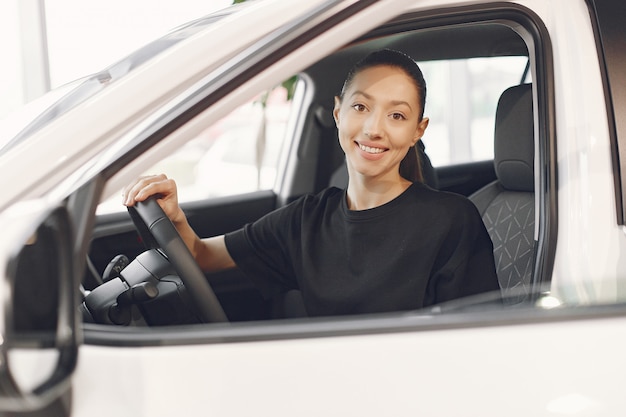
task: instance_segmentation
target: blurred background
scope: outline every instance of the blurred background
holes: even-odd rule
[[[113,0],[98,2],[79,0],[0,0],[0,53],[2,63],[0,67],[0,119],[4,118],[25,104],[39,97],[47,91],[103,69],[148,42],[179,25],[232,4],[233,0]]]

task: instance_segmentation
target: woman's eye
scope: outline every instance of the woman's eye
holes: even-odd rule
[[[399,113],[392,113],[391,117],[395,120],[405,120],[406,118],[403,114]]]
[[[366,110],[365,106],[362,104],[357,103],[352,106],[357,112],[362,112]]]

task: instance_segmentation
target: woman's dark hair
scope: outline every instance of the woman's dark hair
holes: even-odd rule
[[[344,94],[351,84],[355,76],[362,71],[377,66],[387,66],[397,68],[403,70],[413,81],[417,90],[420,107],[419,121],[421,122],[423,117],[426,99],[426,84],[421,70],[416,62],[406,54],[398,51],[387,49],[383,49],[371,53],[355,64],[349,72],[342,88],[339,98],[343,100]],[[403,160],[401,161],[399,170],[402,177],[413,182],[423,182],[423,177],[420,157],[416,146],[412,146],[409,150]]]

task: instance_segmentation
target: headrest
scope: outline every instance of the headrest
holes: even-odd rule
[[[503,92],[499,100],[496,113],[495,130],[494,161],[496,175],[505,189],[515,191],[534,191],[534,125],[532,91],[531,84],[523,84],[509,88]]]

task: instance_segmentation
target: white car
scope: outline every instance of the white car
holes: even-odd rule
[[[626,47],[626,3],[608,0],[311,0],[303,1],[265,0],[241,4],[185,25],[81,83],[36,118],[16,137],[0,137],[0,231],[0,316],[0,410],[8,415],[87,416],[296,416],[618,416],[626,412],[626,250],[625,220],[626,208]],[[426,177],[433,187],[466,195],[477,205],[493,240],[501,291],[414,311],[361,316],[306,318],[295,292],[267,301],[238,270],[205,276],[169,231],[144,227],[154,220],[149,207],[132,218],[121,206],[120,189],[141,173],[163,171],[180,183],[181,204],[198,235],[206,237],[232,231],[297,198],[332,185],[344,186],[343,161],[331,114],[333,99],[353,62],[379,48],[401,49],[423,67],[429,89],[426,110],[432,124],[423,140],[433,166]],[[241,160],[241,188],[235,174],[223,177],[212,151],[226,155],[218,141],[242,139],[238,132],[246,132],[241,148],[254,147],[256,158]],[[240,112],[260,102],[255,118]]]

